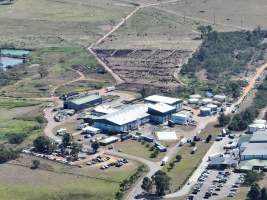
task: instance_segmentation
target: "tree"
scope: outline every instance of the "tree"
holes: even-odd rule
[[[213,135],[209,134],[206,139],[206,143],[209,143],[212,137],[212,136]]]
[[[92,142],[91,146],[93,150],[94,149],[95,152],[97,152],[97,151],[100,146],[99,142],[95,141],[96,142]]]
[[[221,113],[218,117],[217,119],[220,126],[222,127],[227,125],[227,123],[228,125],[231,119],[231,117],[227,115],[226,115],[223,113]]]
[[[267,199],[266,188],[262,188],[260,192],[261,193],[260,197],[261,195],[261,200],[266,200]]]
[[[48,154],[52,153],[53,147],[52,143],[48,137],[44,136],[40,136],[36,138],[33,142],[33,146],[34,146],[36,151],[39,152],[44,153],[48,153]]]
[[[267,120],[267,112],[266,110],[264,117],[265,120]]]
[[[200,25],[202,26],[198,26],[197,28],[198,32],[199,30],[201,34],[201,39],[205,39],[212,30],[212,27],[210,25],[206,26]]]
[[[151,192],[152,186],[152,180],[148,177],[144,177],[141,187],[144,191],[149,192]]]
[[[260,200],[260,187],[257,185],[259,184],[253,183],[251,186],[250,190],[247,195],[250,200]]]
[[[182,158],[182,156],[178,154],[177,156],[176,154],[176,162],[180,162]]]
[[[70,153],[70,154],[74,160],[77,160],[78,158],[78,154],[81,150],[82,149],[82,145],[77,143],[72,143],[72,149]]]
[[[8,138],[8,142],[11,144],[20,144],[24,141],[25,137],[25,134],[22,134],[17,133],[10,135]]]
[[[33,160],[32,163],[31,169],[35,169],[39,168],[40,162],[39,160]]]
[[[62,141],[62,145],[65,147],[70,145],[72,138],[72,136],[68,133],[67,133],[63,135]]]
[[[153,182],[155,183],[156,189],[157,194],[160,195],[160,196],[165,194],[165,192],[170,190],[170,177],[168,177],[166,173],[160,170],[156,172],[152,177]]]
[[[10,160],[16,159],[18,157],[19,153],[19,152],[12,149],[7,149],[7,148],[3,146],[4,147],[0,147],[0,164],[4,163]]]
[[[38,68],[37,72],[39,73],[41,79],[42,78],[43,78],[47,76],[48,75],[48,71],[46,67],[42,66]]]

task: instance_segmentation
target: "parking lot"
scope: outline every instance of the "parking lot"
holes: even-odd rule
[[[195,200],[204,199],[210,199],[212,200],[221,199],[225,197],[234,197],[236,194],[241,183],[243,183],[244,179],[244,175],[243,174],[235,173],[230,170],[220,170],[222,171],[214,170],[205,170],[199,178],[197,183],[193,188],[193,190],[191,196],[190,194],[188,199],[197,199]]]

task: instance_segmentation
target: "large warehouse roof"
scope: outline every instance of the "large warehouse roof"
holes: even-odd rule
[[[182,102],[182,100],[177,98],[168,97],[157,95],[151,95],[153,96],[146,97],[145,100],[148,101],[149,101],[153,102],[158,103],[173,104],[177,102]]]
[[[263,155],[267,155],[267,143],[248,143],[246,148],[242,154],[242,156],[247,156],[256,155],[254,156],[260,155],[258,156]]]
[[[91,95],[83,97],[76,99],[71,100],[71,102],[77,105],[79,105],[87,103],[101,98],[99,95],[94,94],[92,95]]]
[[[138,120],[136,119],[140,119],[149,116],[148,112],[147,114],[148,109],[147,105],[143,104],[137,104],[135,105],[130,105],[115,112],[105,115],[101,117],[95,118],[98,119],[103,119],[118,125],[122,125]]]

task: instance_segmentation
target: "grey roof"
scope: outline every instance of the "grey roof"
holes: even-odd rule
[[[244,156],[249,155],[247,156],[252,155],[267,155],[267,143],[249,143],[245,146],[247,146],[243,153],[241,154]]]
[[[251,137],[249,142],[251,143],[260,142],[267,142],[267,131],[257,131],[251,136],[253,137]]]
[[[99,117],[94,117],[95,120],[99,119],[108,121],[118,125],[123,125],[137,120],[146,117],[150,115],[147,113],[148,109],[147,105],[143,104],[137,104],[135,105],[130,105],[123,108],[115,112]]]
[[[98,95],[94,94],[92,95],[91,95],[75,99],[71,100],[72,103],[79,105],[93,101],[102,98]]]

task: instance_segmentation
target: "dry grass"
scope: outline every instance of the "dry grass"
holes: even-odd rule
[[[12,5],[0,7],[0,18],[1,28],[0,32],[1,43],[11,43],[24,48],[60,46],[64,46],[69,43],[79,44],[85,47],[102,35],[114,25],[118,20],[131,11],[134,7],[129,3],[119,4],[113,1],[107,0],[89,0],[91,1],[81,0],[76,1],[68,0],[62,0],[58,1],[52,0],[41,0],[37,1],[33,0],[16,0]]]

